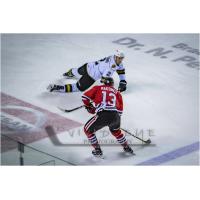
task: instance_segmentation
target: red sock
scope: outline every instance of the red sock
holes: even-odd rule
[[[84,128],[84,131],[88,139],[93,147],[95,148],[99,147],[99,144],[95,134],[85,130]]]
[[[120,129],[112,132],[113,135],[122,146],[126,146],[127,145],[127,141],[124,134],[122,133]]]

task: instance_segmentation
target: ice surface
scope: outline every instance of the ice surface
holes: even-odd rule
[[[106,158],[103,160],[95,160],[91,155],[91,147],[87,146],[83,147],[74,146],[57,146],[53,145],[50,139],[46,138],[30,144],[29,145],[79,165],[97,165],[135,165],[160,155],[199,141],[199,70],[188,66],[186,62],[182,61],[173,62],[172,60],[185,56],[191,56],[198,60],[198,56],[196,54],[172,47],[174,45],[180,43],[184,43],[193,48],[199,49],[199,34],[17,34],[3,34],[1,37],[1,82],[2,86],[1,91],[7,94],[83,124],[92,116],[82,109],[66,114],[61,112],[57,107],[72,108],[81,105],[80,93],[69,94],[47,93],[46,86],[50,83],[54,83],[59,82],[64,83],[69,81],[62,78],[62,74],[68,69],[72,67],[78,67],[87,62],[97,60],[106,56],[113,54],[115,49],[120,49],[125,52],[126,57],[124,63],[126,70],[128,86],[128,90],[123,94],[125,108],[122,120],[122,127],[128,129],[133,132],[137,130],[146,132],[144,137],[148,138],[147,130],[152,129],[154,136],[150,137],[155,146],[148,147],[138,146],[133,147],[137,156],[125,156],[121,151],[121,147],[102,147]],[[194,152],[162,164],[164,165],[199,165],[199,151]],[[139,50],[112,42],[125,37],[133,38],[146,46]],[[86,138],[80,126],[79,130],[81,134],[71,137],[68,132],[63,132],[57,136],[63,143],[80,141]],[[173,51],[165,60],[159,56],[153,56],[153,53],[145,53],[146,51],[154,49],[158,47]],[[118,78],[115,74],[115,85],[118,86]],[[100,138],[100,132],[96,135]],[[113,139],[110,135],[106,137]],[[137,140],[132,140],[137,143]]]

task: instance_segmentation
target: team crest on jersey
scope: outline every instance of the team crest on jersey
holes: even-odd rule
[[[112,68],[115,68],[117,66],[114,64],[113,63]]]

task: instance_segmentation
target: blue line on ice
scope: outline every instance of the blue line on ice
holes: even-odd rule
[[[175,159],[188,154],[199,150],[199,141],[194,143],[193,143],[189,145],[182,147],[167,153],[161,155],[150,159],[143,162],[136,164],[139,165],[159,165],[164,163]]]

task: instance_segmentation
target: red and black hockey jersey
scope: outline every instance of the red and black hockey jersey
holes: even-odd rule
[[[91,89],[87,91],[82,95],[82,99],[83,103],[87,106],[89,106],[90,103],[93,102],[97,112],[102,111],[100,110],[116,111],[120,114],[122,114],[123,110],[123,100],[121,95],[120,92],[113,87],[112,86],[100,85],[99,86],[95,86]]]

